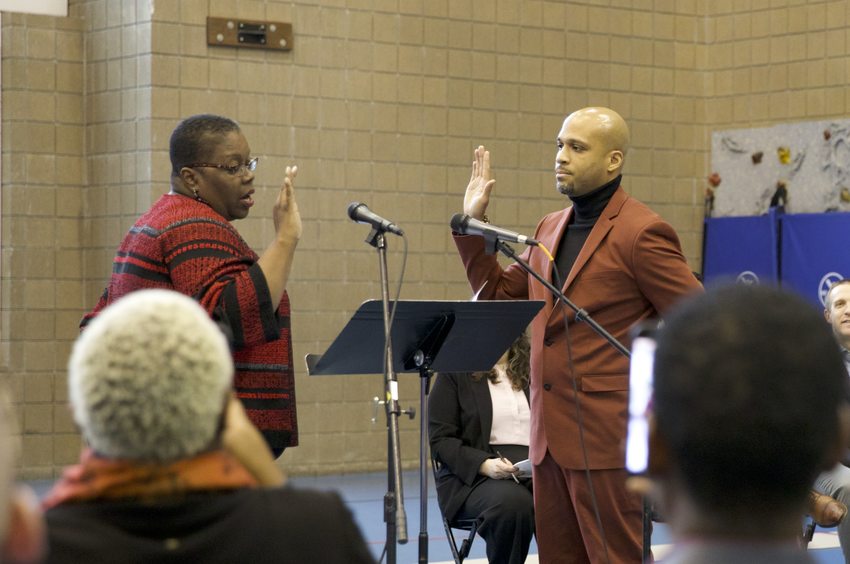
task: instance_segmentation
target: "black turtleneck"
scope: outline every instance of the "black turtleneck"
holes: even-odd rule
[[[570,198],[573,204],[573,210],[555,257],[555,264],[562,285],[564,283],[579,253],[597,220],[620,184],[622,174],[608,183],[584,195]]]

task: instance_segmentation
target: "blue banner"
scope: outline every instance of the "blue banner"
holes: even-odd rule
[[[781,270],[780,275],[783,287],[796,291],[820,307],[830,286],[837,280],[850,276],[850,213],[821,213],[817,214],[799,214],[787,215],[782,218],[781,258]]]
[[[778,258],[777,224],[776,215],[772,213],[762,216],[711,218],[705,221],[703,265],[703,281],[708,286],[713,282],[734,281],[747,284],[775,284],[778,279]]]

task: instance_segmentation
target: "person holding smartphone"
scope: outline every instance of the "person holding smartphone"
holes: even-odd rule
[[[737,285],[715,289],[686,302],[669,315],[657,334],[649,428],[649,455],[647,469],[651,490],[674,534],[675,545],[665,564],[738,563],[810,563],[815,561],[800,548],[800,527],[809,489],[818,473],[833,466],[845,450],[850,432],[850,405],[847,401],[847,376],[839,349],[817,311],[799,296],[773,288]]]

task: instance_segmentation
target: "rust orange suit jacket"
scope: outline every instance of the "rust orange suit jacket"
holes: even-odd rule
[[[531,424],[530,459],[538,465],[548,449],[558,464],[567,469],[608,469],[624,467],[624,448],[627,418],[628,359],[618,352],[584,323],[576,323],[572,311],[568,312],[572,367],[569,362],[564,324],[564,307],[554,307],[554,299],[543,285],[529,276],[515,263],[502,270],[495,256],[485,254],[483,237],[454,235],[473,292],[481,290],[479,299],[526,299],[543,300],[547,303],[532,323],[531,364]],[[685,295],[702,290],[686,262],[676,232],[660,216],[619,188],[613,195],[592,229],[563,286],[564,294],[622,343],[629,347],[629,329],[638,322],[662,314]],[[534,236],[555,254],[571,213],[570,207],[545,216],[538,225]],[[529,248],[523,255],[534,270],[552,280],[552,264],[539,248]],[[577,420],[573,377],[579,394],[588,464],[583,457]]]

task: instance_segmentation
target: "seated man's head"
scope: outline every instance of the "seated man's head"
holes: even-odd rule
[[[651,446],[650,472],[662,485],[665,509],[671,522],[685,515],[679,531],[724,533],[724,527],[738,527],[742,521],[779,534],[780,523],[798,527],[806,495],[818,473],[834,464],[841,451],[847,410],[846,393],[847,374],[832,333],[814,307],[797,296],[765,287],[730,286],[709,292],[683,303],[667,320],[666,326],[659,333],[655,360],[654,425]]]
[[[226,339],[205,311],[193,300],[179,293],[162,290],[143,290],[128,295],[106,309],[89,325],[76,342],[69,361],[69,391],[74,417],[89,445],[100,455],[108,458],[155,462],[168,462],[196,455],[212,447],[216,440],[226,400],[232,384],[233,366]]]
[[[850,349],[850,279],[841,279],[833,284],[830,288],[824,300],[824,315],[826,319],[832,326],[835,337],[843,348]]]

